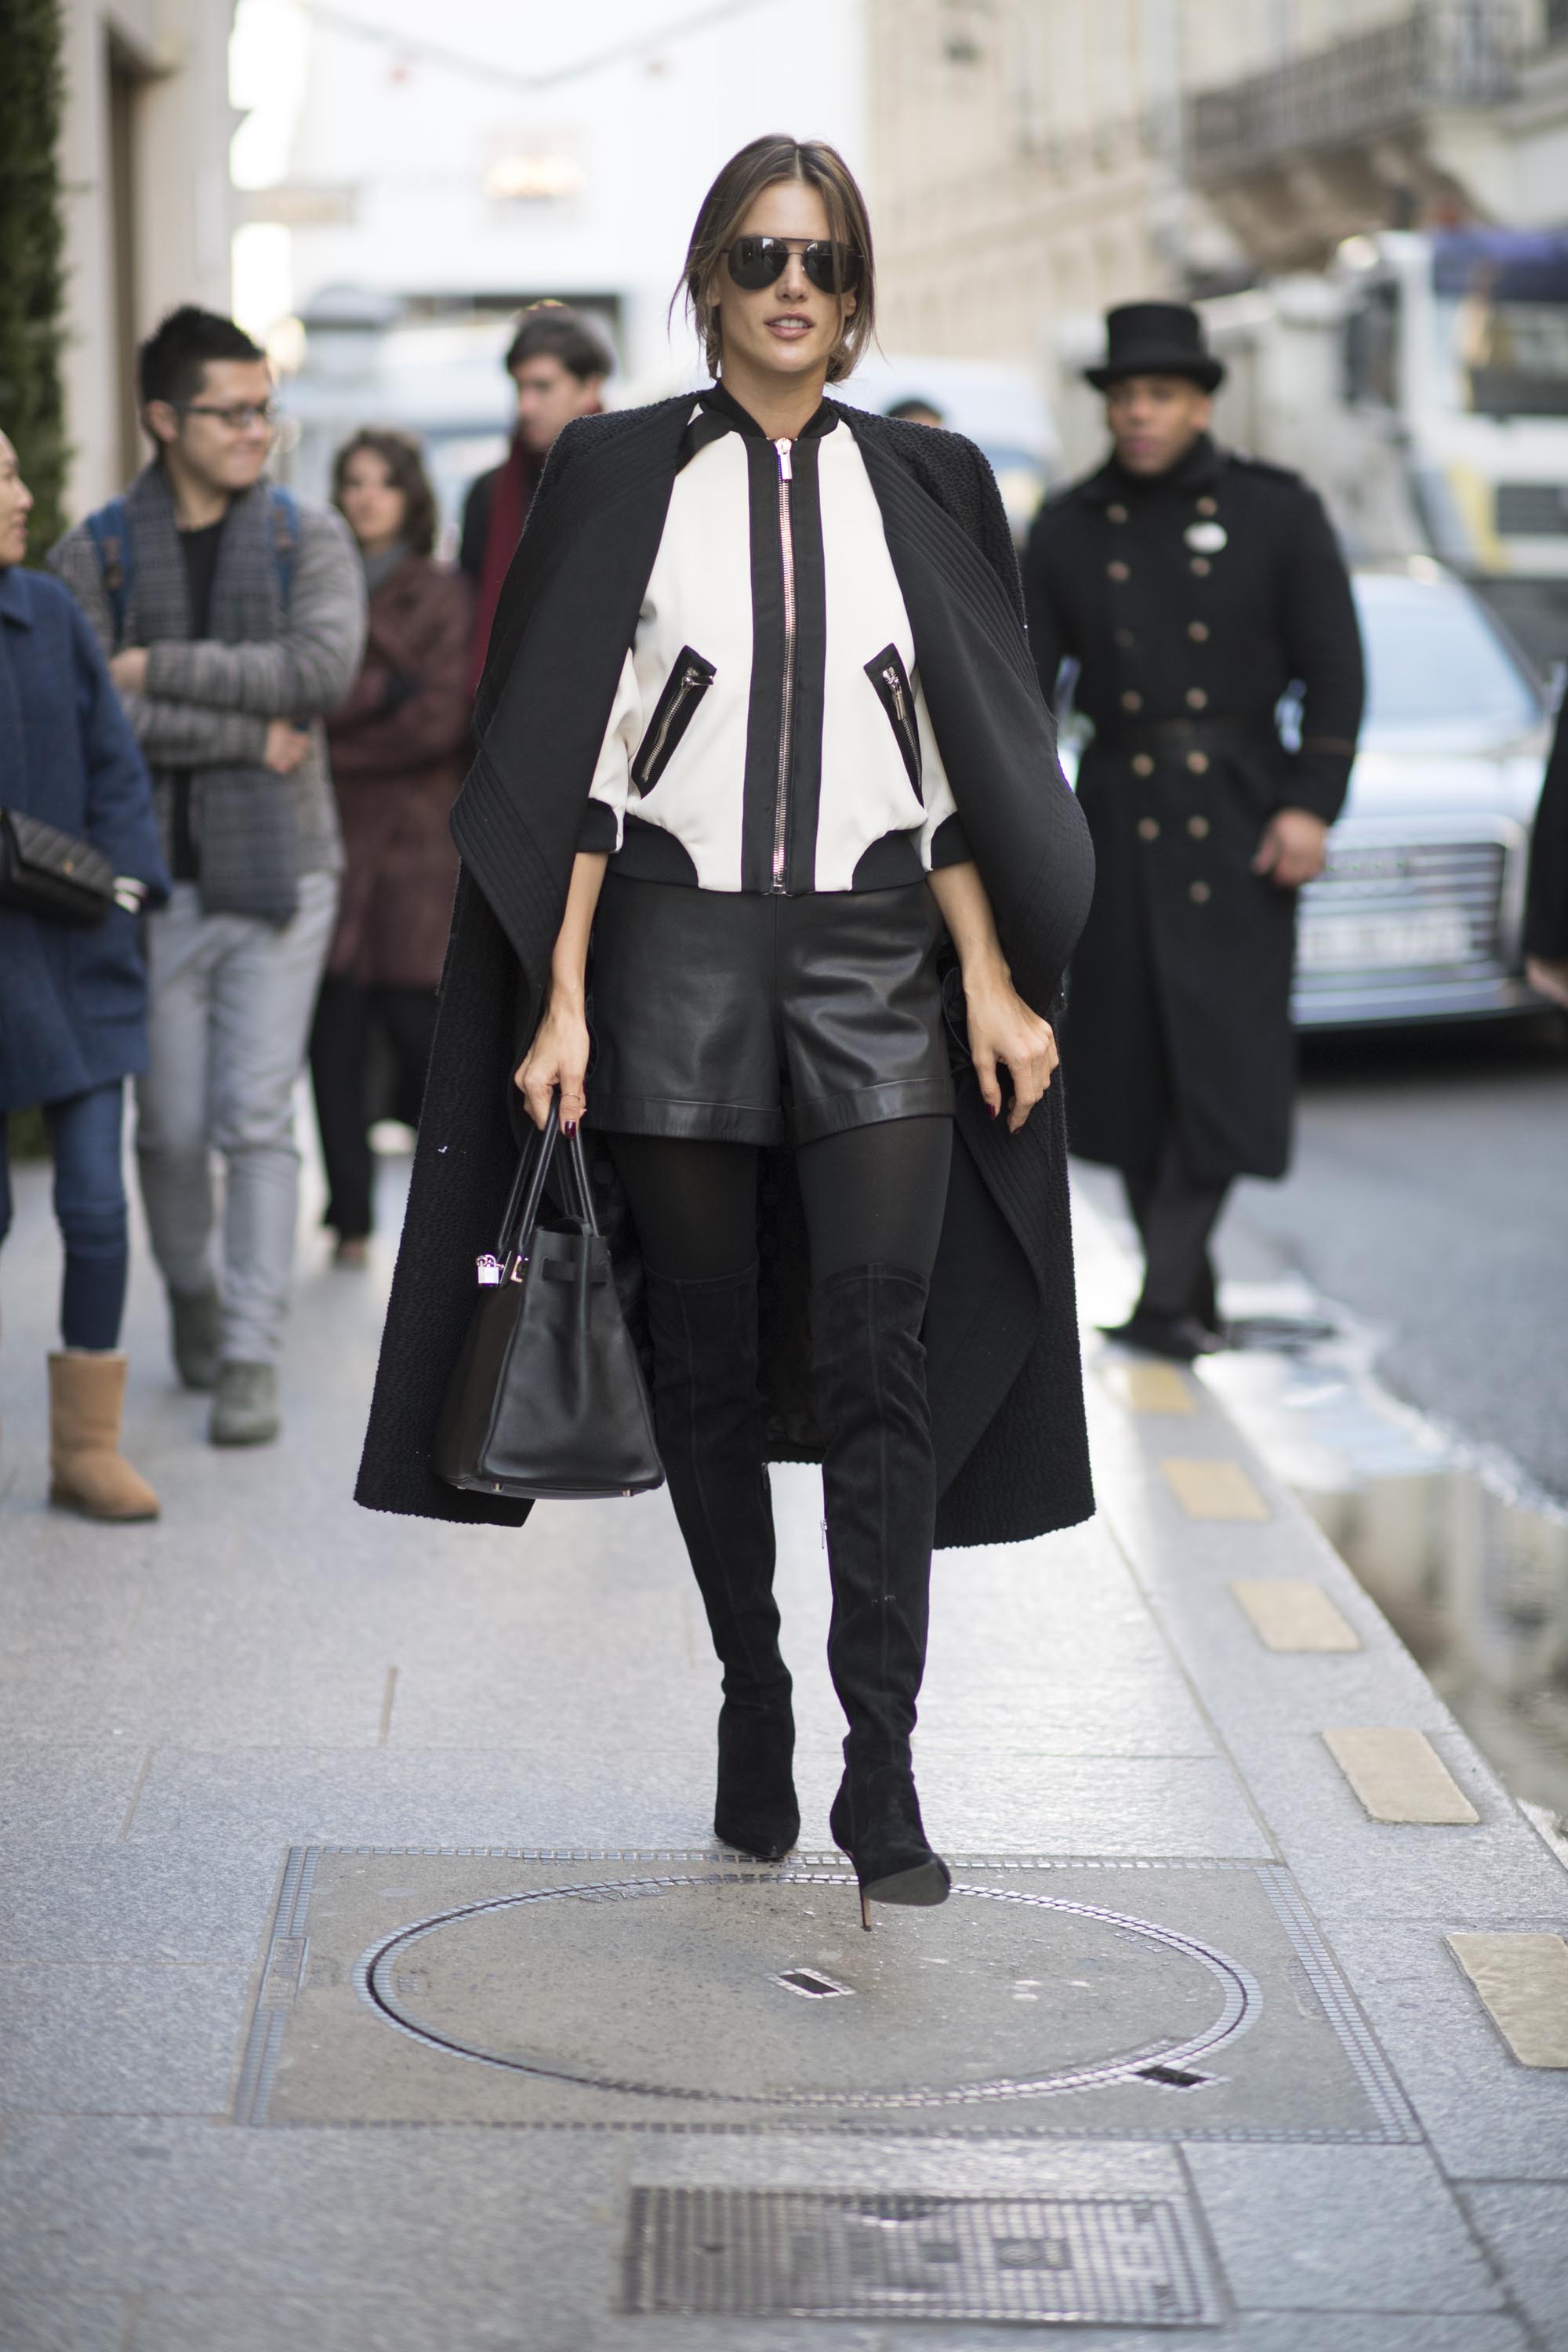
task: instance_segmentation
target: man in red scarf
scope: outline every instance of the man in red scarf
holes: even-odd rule
[[[516,421],[508,458],[473,483],[464,506],[459,562],[475,590],[476,607],[470,685],[477,688],[503,582],[524,523],[533,490],[554,440],[573,417],[600,412],[603,386],[615,363],[609,348],[598,330],[572,310],[559,303],[542,303],[524,312],[506,357],[506,368],[517,386]]]

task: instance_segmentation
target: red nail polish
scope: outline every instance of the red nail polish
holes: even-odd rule
[[[990,1117],[994,1119],[999,1116],[999,1106],[988,1103],[986,1107]]]
[[[569,1140],[576,1136],[578,1129],[578,1122],[573,1120],[565,1123],[563,1131]]]

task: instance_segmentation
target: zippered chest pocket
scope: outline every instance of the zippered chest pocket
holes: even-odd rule
[[[863,667],[866,674],[883,706],[901,753],[912,790],[923,807],[921,757],[913,689],[896,645],[890,644]]]
[[[658,784],[716,675],[715,666],[689,646],[684,646],[674,662],[650,720],[631,763],[630,777],[645,798]]]

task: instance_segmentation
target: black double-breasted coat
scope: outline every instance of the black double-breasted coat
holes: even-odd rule
[[[529,1506],[454,1490],[434,1475],[428,1458],[438,1407],[473,1307],[475,1256],[490,1249],[517,1158],[520,1106],[510,1074],[539,1018],[596,755],[660,539],[691,404],[689,398],[572,424],[555,444],[503,593],[476,713],[479,749],[452,819],[462,864],[415,1168],[356,1496],[367,1507],[439,1518],[520,1524]],[[988,888],[1018,992],[1042,1013],[1052,1010],[1093,886],[1089,833],[1056,761],[1054,728],[1026,646],[1016,561],[996,486],[981,454],[958,436],[841,410],[861,449],[908,612],[925,697],[964,830]],[[939,1486],[939,1544],[1012,1541],[1080,1520],[1092,1510],[1074,1301],[1061,1092],[1056,1086],[1016,1138],[988,1117],[963,1048],[961,995],[952,991],[958,1139],[924,1335]],[[759,1188],[759,1249],[764,1271],[763,1354],[771,1459],[819,1459],[810,1405],[805,1234],[790,1153],[772,1154]],[[606,1155],[595,1165],[622,1293],[637,1328],[640,1267]]]
[[[1073,706],[1095,726],[1077,786],[1098,860],[1095,902],[1073,958],[1063,1047],[1072,1148],[1137,1175],[1151,1172],[1173,1120],[1194,1182],[1283,1174],[1289,1160],[1295,1059],[1289,1013],[1296,897],[1249,870],[1269,816],[1291,806],[1332,821],[1343,803],[1363,703],[1360,632],[1344,564],[1318,497],[1293,473],[1219,450],[1205,435],[1173,470],[1152,480],[1128,475],[1113,460],[1045,505],[1032,530],[1024,566],[1031,643],[1044,692],[1054,699],[1063,662],[1078,664]],[[1274,714],[1292,684],[1300,690],[1300,749],[1286,751]]]

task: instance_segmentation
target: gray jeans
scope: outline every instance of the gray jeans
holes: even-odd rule
[[[248,915],[203,915],[195,884],[176,884],[169,906],[148,919],[150,1068],[138,1084],[137,1156],[142,1197],[154,1255],[171,1290],[196,1293],[213,1280],[213,1153],[225,1161],[226,1189],[222,1242],[223,1357],[229,1360],[272,1362],[279,1351],[295,1244],[300,1157],[294,1135],[293,1090],[303,1064],[317,990],[335,923],[339,884],[334,875],[312,872],[300,877],[298,913],[281,930]]]

